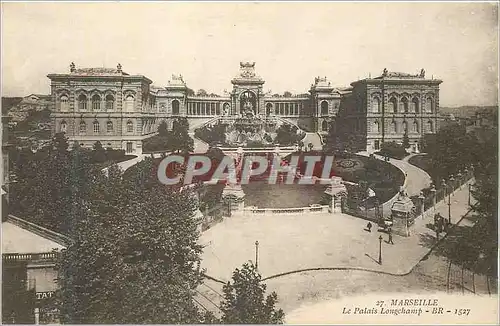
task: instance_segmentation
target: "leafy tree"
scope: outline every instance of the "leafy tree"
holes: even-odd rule
[[[476,142],[472,134],[467,133],[465,126],[455,123],[443,127],[437,132],[435,137],[431,137],[427,138],[426,150],[431,163],[431,176],[436,186],[440,185],[442,179],[448,179],[452,174],[456,174],[476,161],[473,156],[477,149]]]
[[[214,144],[218,143],[225,144],[226,142],[226,132],[227,124],[219,123],[212,126],[204,126],[195,130],[195,136],[200,139],[210,144]]]
[[[64,133],[57,133],[54,135],[53,142],[53,146],[55,150],[61,154],[67,151],[69,146],[68,142],[68,138],[66,137]]]
[[[283,94],[284,97],[292,97],[292,93],[289,91],[285,91]]]
[[[221,319],[221,323],[226,324],[282,324],[284,321],[284,312],[280,309],[276,309],[275,305],[277,301],[277,294],[273,292],[265,298],[266,285],[262,283],[261,277],[256,268],[252,263],[245,263],[241,269],[236,269],[233,274],[233,283],[229,282],[223,286],[224,299],[220,305],[222,313]]]
[[[401,159],[405,157],[407,153],[404,147],[395,142],[383,142],[381,146],[380,155],[386,156],[397,159]]]
[[[168,126],[166,122],[164,121],[163,121],[159,124],[158,129],[158,135],[161,137],[168,137],[170,133],[168,129]]]
[[[472,210],[482,219],[476,224],[479,233],[476,238],[481,241],[480,246],[486,259],[489,264],[489,269],[492,275],[497,275],[498,235],[498,137],[497,116],[495,110],[490,118],[495,124],[489,128],[484,126],[480,129],[478,129],[471,135],[475,143],[474,150],[472,154],[472,158],[474,163],[474,169],[475,183],[472,189],[472,195],[477,201]]]
[[[186,93],[187,96],[195,96],[195,91],[193,89],[189,88],[187,88]]]
[[[194,141],[189,134],[189,123],[187,118],[178,118],[173,124],[171,145],[169,146],[172,151],[179,152],[192,152],[194,149]]]
[[[410,143],[407,130],[405,130],[405,132],[403,136],[403,138],[402,145],[405,149],[410,148]]]
[[[287,124],[282,124],[276,131],[276,136],[274,142],[278,144],[286,146],[291,145],[297,144],[299,141],[303,139],[305,135],[301,133],[298,133],[298,128],[295,126]]]
[[[67,140],[63,134],[56,134],[51,144],[47,147],[35,153],[26,150],[22,151],[13,157],[12,170],[17,175],[17,182],[11,186],[11,206],[13,213],[45,227],[66,234],[72,226],[68,216],[72,216],[73,205],[88,194],[95,174],[96,167],[91,164],[90,157],[84,149],[78,147],[71,151],[67,151],[68,145]]]
[[[100,141],[96,141],[93,146],[93,154],[92,152],[93,161],[97,163],[101,163],[105,161],[106,161],[106,152],[102,145]]]
[[[198,96],[208,96],[208,95],[207,91],[203,89],[199,89],[196,94]]]
[[[359,148],[360,141],[359,141],[358,137],[349,130],[345,128],[340,127],[338,128],[329,128],[328,135],[326,136],[325,143],[323,147],[324,151],[329,152],[340,152],[344,151],[349,153],[354,152]]]
[[[299,141],[298,144],[299,153],[300,152],[302,152],[302,150],[304,147],[304,143],[303,141]]]
[[[109,169],[108,176],[100,175],[96,177],[91,195],[88,199],[75,206],[74,228],[71,233],[73,241],[63,253],[59,268],[59,294],[62,322],[93,324],[105,323],[161,324],[198,323],[201,315],[193,300],[196,287],[202,282],[199,268],[201,247],[197,242],[199,235],[197,228],[199,221],[193,218],[194,208],[191,191],[178,191],[158,184],[153,176],[151,160],[145,160],[138,172],[129,178],[123,178],[120,170],[115,166]]]

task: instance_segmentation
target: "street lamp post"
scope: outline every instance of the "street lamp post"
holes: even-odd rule
[[[449,182],[451,188],[450,191],[448,195],[448,223],[450,226],[451,222],[451,193],[453,189],[453,186],[454,178],[455,177],[451,176]]]
[[[471,204],[471,185],[469,182],[468,187],[468,205],[470,208]]]
[[[433,183],[431,186],[430,192],[432,195],[432,201],[433,199],[432,205],[433,203],[433,209],[435,215],[436,212],[436,206],[437,202],[436,195],[436,189]]]
[[[446,194],[447,196],[447,185],[445,179],[442,179],[441,184],[444,194],[443,195],[443,199],[444,201]]]
[[[450,194],[453,193],[456,187],[455,182],[456,181],[453,175],[451,175],[449,179],[450,193]]]
[[[255,243],[256,248],[255,255],[255,264],[257,270],[258,268],[258,249],[259,243],[257,240]]]
[[[381,234],[379,237],[379,256],[378,261],[381,266],[382,264],[382,251],[381,253],[382,247],[382,242],[383,238]]]

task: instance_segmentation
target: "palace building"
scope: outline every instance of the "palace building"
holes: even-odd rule
[[[334,87],[326,77],[316,77],[306,94],[283,96],[264,91],[264,80],[255,73],[255,63],[241,62],[239,74],[231,80],[232,90],[222,95],[194,94],[181,76],[173,75],[167,86],[162,87],[154,86],[151,80],[141,75],[130,75],[123,71],[119,63],[116,69],[102,68],[78,68],[72,63],[68,74],[48,74],[51,84],[52,133],[65,132],[71,143],[77,142],[83,146],[90,147],[99,140],[105,148],[123,149],[130,153],[142,153],[142,140],[154,135],[159,124],[164,120],[170,127],[175,118],[184,117],[188,119],[191,132],[204,125],[226,119],[241,117],[264,120],[271,119],[292,124],[319,140],[328,133],[330,128],[355,134],[359,141],[359,149],[372,151],[378,149],[383,141],[401,141],[406,129],[413,145],[424,133],[435,132],[438,126],[439,85],[441,80],[426,79],[423,71],[416,75],[385,72],[379,77],[352,82],[351,87]]]
[[[352,83],[350,91],[343,96],[341,108],[338,116],[339,120],[337,124],[341,135],[353,133],[357,136],[359,150],[378,151],[382,143],[394,141],[401,143],[405,133],[407,134],[413,151],[418,151],[418,142],[424,134],[435,133],[439,125],[440,118],[439,111],[439,86],[443,81],[436,79],[426,79],[424,70],[414,75],[403,73],[389,72],[385,69],[380,77],[359,80]]]

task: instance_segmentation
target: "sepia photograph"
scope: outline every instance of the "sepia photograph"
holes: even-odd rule
[[[366,324],[498,325],[499,321],[498,278],[498,93],[499,33],[498,2],[299,2],[121,1],[43,2],[1,1],[2,217],[1,324]]]

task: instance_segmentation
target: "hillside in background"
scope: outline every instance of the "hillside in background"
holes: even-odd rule
[[[23,97],[2,97],[2,103],[1,101],[2,110],[2,114],[7,114],[11,108],[16,106],[21,103],[21,102],[23,99]]]
[[[458,107],[440,107],[439,109],[440,113],[444,115],[453,114],[454,117],[459,118],[466,118],[474,116],[476,112],[482,111],[486,109],[491,109],[498,110],[498,106],[462,106]]]

